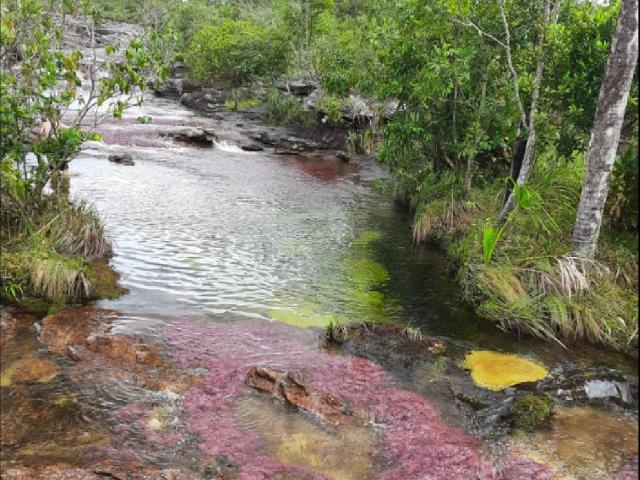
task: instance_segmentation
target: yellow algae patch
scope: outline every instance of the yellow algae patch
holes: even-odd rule
[[[374,452],[377,441],[375,434],[368,426],[352,425],[333,425],[312,419],[309,415],[286,408],[282,405],[271,404],[257,398],[247,398],[242,401],[237,410],[238,420],[259,433],[267,453],[276,457],[279,462],[309,467],[315,471],[324,474],[332,480],[358,480],[374,478],[377,472]]]
[[[471,371],[471,376],[475,384],[481,387],[494,391],[498,391],[510,386],[525,382],[532,382],[544,379],[547,376],[548,372],[543,366],[518,356],[490,351],[472,351],[465,357],[465,367]]]

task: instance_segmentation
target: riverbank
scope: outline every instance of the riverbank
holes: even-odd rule
[[[118,284],[119,275],[107,265],[113,253],[100,220],[95,211],[82,200],[69,201],[67,193],[53,192],[43,198],[42,204],[31,217],[28,229],[20,214],[11,208],[12,202],[3,202],[2,227],[2,253],[0,262],[2,273],[0,296],[3,302],[15,302],[35,314],[42,315],[63,309],[75,304],[105,298],[115,298],[127,291]]]
[[[490,221],[499,214],[501,203],[494,193],[505,189],[501,182],[485,182],[483,186],[473,188],[467,198],[460,199],[461,188],[451,176],[434,179],[427,192],[417,195],[410,208],[415,212],[413,226],[415,243],[430,243],[446,249],[455,269],[464,299],[483,317],[500,328],[517,336],[529,335],[569,346],[582,342],[600,345],[638,357],[638,313],[637,304],[638,270],[637,256],[638,236],[612,217],[610,226],[604,226],[597,258],[593,261],[580,259],[570,255],[570,236],[582,182],[582,172],[579,165],[565,166],[540,162],[529,185],[528,200],[517,207],[502,231],[493,233]],[[310,83],[293,83],[281,85],[283,98],[289,98],[305,112],[312,125],[287,128],[289,136],[294,130],[299,140],[291,142],[264,134],[251,137],[258,142],[285,153],[307,153],[319,149],[332,149],[346,161],[354,157],[354,142],[373,137],[366,126],[383,122],[373,114],[374,108],[362,108],[359,114],[345,110],[338,122],[321,123],[331,113],[322,109],[320,88]],[[203,89],[188,81],[188,70],[180,69],[168,83],[157,90],[157,94],[177,99],[183,104],[214,118],[229,114],[231,90],[221,86]],[[252,101],[233,105],[234,115],[266,120],[268,107],[266,88],[246,87],[239,95]],[[385,189],[403,199],[409,194],[391,180]]]
[[[71,191],[96,205],[117,249],[112,263],[131,292],[117,300],[96,302],[94,307],[68,310],[42,318],[16,316],[12,343],[2,346],[3,478],[51,479],[61,471],[91,480],[107,475],[122,478],[205,478],[277,480],[399,479],[434,471],[441,478],[527,479],[588,470],[590,478],[626,479],[634,469],[637,401],[637,370],[623,356],[576,348],[569,354],[553,344],[513,339],[490,328],[456,301],[456,289],[446,272],[446,259],[438,252],[412,249],[408,215],[370,187],[383,172],[371,161],[339,160],[332,149],[281,154],[252,138],[296,137],[294,131],[243,119],[241,113],[220,113],[222,120],[199,116],[169,100],[153,98],[140,109],[126,112],[122,122],[108,121],[100,126],[105,143],[93,142],[71,163]],[[494,391],[477,386],[463,362],[473,350],[514,353],[549,370],[547,378]],[[535,434],[513,437],[515,421],[511,408],[519,398],[554,396],[558,421],[552,414]],[[340,319],[355,326],[341,345],[325,344],[325,326]],[[567,434],[579,445],[592,441],[579,453],[562,447]],[[573,428],[576,422],[597,424],[597,433]],[[131,155],[130,164],[108,161],[111,156]],[[420,331],[438,331],[444,338],[421,337]],[[252,152],[241,149],[245,142],[264,149]],[[357,323],[372,320],[383,322],[384,326]],[[405,330],[388,324],[416,325]],[[345,464],[343,451],[354,460]],[[544,453],[537,445],[552,445]]]
[[[546,171],[542,165],[536,172],[529,187],[531,198],[528,204],[517,207],[502,231],[494,233],[491,222],[500,212],[501,202],[493,193],[501,188],[494,182],[484,188],[474,188],[467,199],[439,198],[420,204],[414,216],[414,238],[419,242],[435,243],[446,249],[455,266],[464,297],[480,315],[507,331],[555,341],[569,347],[581,342],[590,343],[625,352],[634,357],[638,357],[638,265],[637,261],[638,233],[611,225],[603,226],[598,254],[594,260],[585,260],[570,254],[571,232],[580,191],[582,175],[579,169],[560,168]],[[457,187],[443,179],[433,190],[454,191]]]

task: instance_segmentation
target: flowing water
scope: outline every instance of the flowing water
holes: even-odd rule
[[[325,158],[276,155],[270,152],[244,152],[235,145],[243,136],[237,120],[201,118],[173,101],[153,98],[143,108],[130,111],[122,124],[107,123],[102,127],[107,146],[85,150],[70,164],[71,195],[95,205],[116,251],[111,263],[129,292],[117,300],[101,300],[97,306],[122,312],[112,331],[144,335],[180,352],[181,338],[189,338],[195,355],[204,336],[226,338],[225,343],[201,348],[224,350],[233,344],[244,360],[260,355],[272,365],[279,354],[297,359],[289,365],[312,369],[320,363],[334,364],[310,351],[323,327],[340,322],[385,322],[418,327],[426,334],[442,336],[484,348],[520,353],[553,367],[567,363],[621,367],[636,374],[626,358],[581,347],[566,353],[556,345],[530,340],[518,341],[479,318],[460,302],[444,253],[431,249],[416,249],[411,242],[410,216],[371,186],[385,173],[374,163],[348,164]],[[29,408],[43,409],[61,425],[58,431],[46,432],[37,428],[3,454],[4,464],[44,462],[85,458],[82,444],[66,445],[60,438],[86,438],[86,446],[106,445],[108,432],[95,426],[119,414],[127,424],[133,417],[150,431],[182,422],[186,414],[198,421],[198,409],[178,413],[181,399],[165,392],[152,397],[124,381],[80,388],[63,372],[56,381],[29,387]],[[236,422],[223,433],[233,439],[239,424],[260,447],[246,447],[246,458],[258,451],[283,463],[307,466],[335,480],[375,478],[385,467],[372,459],[381,434],[363,426],[341,431],[315,420],[303,419],[275,402],[268,406],[252,395],[233,402]],[[538,457],[564,471],[567,478],[609,478],[601,450],[634,455],[630,444],[637,441],[637,426],[618,414],[563,411],[557,429],[524,442],[523,450],[531,451],[536,442],[545,444]],[[204,446],[183,441],[179,428],[169,450],[147,456],[158,465],[184,464],[199,451],[212,455],[226,450],[203,432]],[[209,149],[175,143],[157,136],[164,126],[191,123],[213,127],[219,138]],[[3,412],[25,409],[24,395],[8,381],[2,390]],[[47,357],[26,328],[24,347],[9,360],[3,359],[3,369],[28,355]],[[589,435],[602,441],[588,444],[569,436],[577,431],[575,418],[589,418],[597,427]],[[234,337],[226,328],[248,322],[274,329],[274,340],[249,327]],[[131,153],[136,166],[119,165],[106,160],[111,153]],[[394,383],[420,391],[419,379],[399,373]],[[446,411],[451,399],[434,391],[431,401]],[[155,119],[151,125],[139,125],[134,119],[144,114]],[[226,420],[218,411],[215,424],[223,431]],[[300,343],[292,347],[284,338],[301,335]],[[147,406],[144,414],[130,408],[131,403]],[[282,324],[311,328],[280,331]],[[151,437],[130,446],[142,450]],[[223,368],[224,355],[210,369]],[[110,455],[123,454],[122,450],[103,450]],[[350,462],[345,463],[341,454],[350,451]],[[583,450],[568,447],[572,442],[585,446]],[[119,427],[123,435],[133,435],[129,429]],[[241,342],[254,340],[251,349]],[[68,362],[57,360],[63,371]]]

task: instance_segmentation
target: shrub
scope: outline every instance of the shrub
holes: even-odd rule
[[[214,80],[227,81],[235,85],[240,85],[258,78],[279,74],[285,71],[290,47],[281,34],[276,29],[266,29],[252,22],[229,20],[218,26],[207,26],[196,33],[187,52],[186,59],[187,63],[191,68],[195,77],[199,82],[208,83]]]
[[[303,119],[303,113],[301,105],[296,98],[291,95],[284,94],[275,88],[271,88],[268,93],[264,105],[264,110],[265,114],[269,120],[275,123],[286,124],[294,124],[301,123]]]

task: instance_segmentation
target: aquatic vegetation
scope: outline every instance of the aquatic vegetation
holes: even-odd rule
[[[420,395],[395,388],[388,375],[377,365],[363,358],[327,354],[318,350],[316,335],[312,332],[278,323],[207,324],[182,317],[166,327],[165,336],[171,347],[170,353],[182,368],[206,368],[209,372],[203,379],[202,386],[191,390],[184,399],[184,433],[196,437],[203,453],[220,456],[240,465],[240,479],[260,479],[281,469],[288,472],[293,466],[280,464],[263,453],[263,442],[257,432],[240,424],[234,413],[246,391],[245,378],[250,368],[260,366],[289,370],[298,369],[309,375],[311,388],[321,393],[334,393],[355,405],[369,406],[374,413],[376,423],[385,425],[373,454],[376,461],[391,468],[378,474],[377,480],[403,480],[430,473],[434,478],[451,479],[465,478],[498,479],[493,465],[481,458],[478,442],[461,431],[453,429],[441,421],[435,408]],[[297,455],[293,444],[280,453]],[[317,472],[313,478],[327,478]]]
[[[321,309],[320,305],[315,305],[312,303],[298,306],[294,311],[288,310],[273,309],[268,312],[269,317],[275,320],[291,325],[303,327],[309,327],[313,326],[318,327],[324,327],[330,324],[334,321],[334,316],[330,314],[320,313]]]
[[[353,245],[357,247],[365,247],[378,240],[382,237],[381,233],[374,230],[363,231],[353,242]]]
[[[529,360],[513,355],[489,351],[472,351],[465,357],[465,367],[469,369],[473,380],[479,386],[491,390],[498,391],[510,386],[525,382],[532,382],[544,379],[548,373],[546,369],[542,366]]]
[[[380,263],[368,258],[357,257],[347,260],[345,267],[350,279],[358,289],[366,289],[371,288],[389,279],[388,271]]]
[[[551,413],[554,405],[554,399],[548,396],[526,395],[517,399],[513,406],[513,412],[516,414],[515,427],[526,431],[532,431],[542,424]]]
[[[340,319],[336,319],[335,324],[332,322],[326,327],[326,331],[325,336],[329,342],[342,343],[348,339],[349,333],[349,328],[345,325],[344,325]]]

